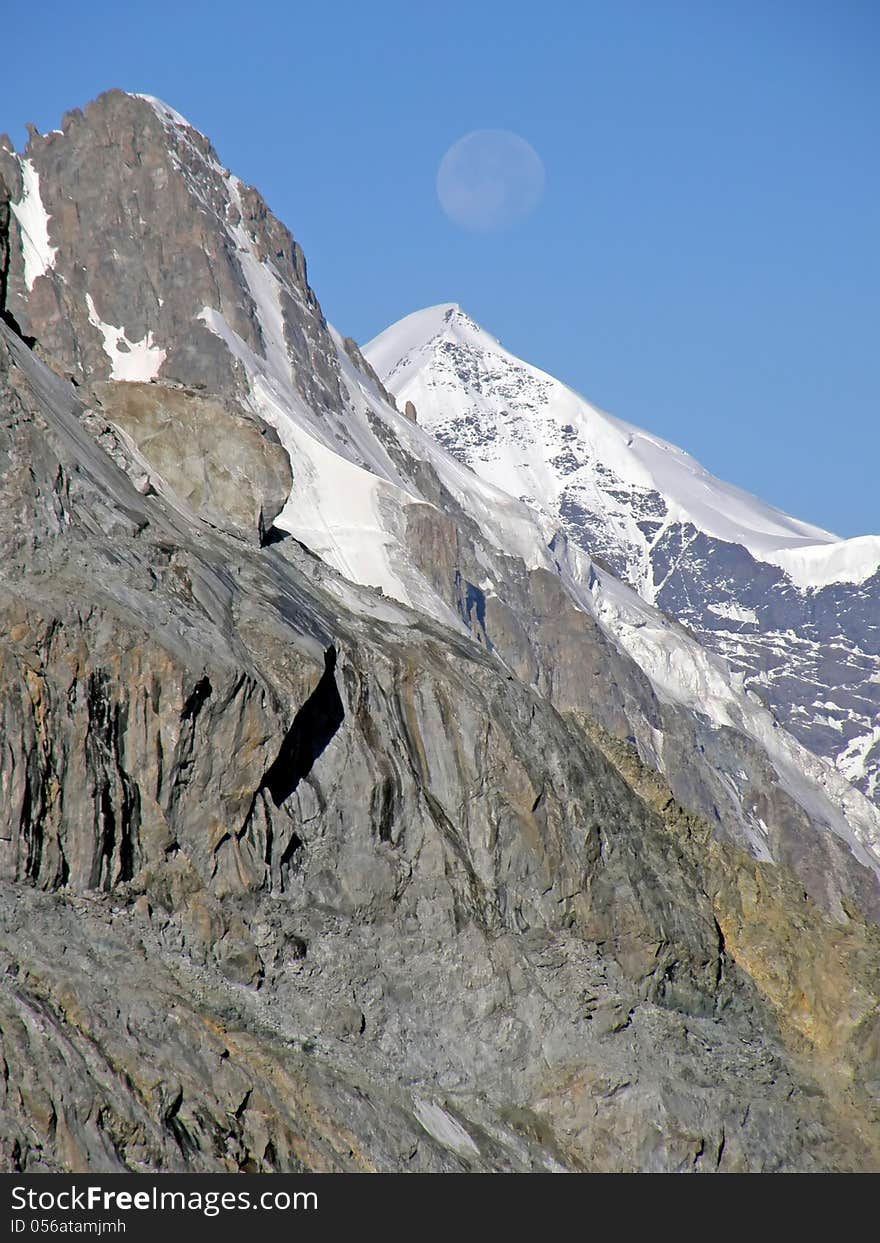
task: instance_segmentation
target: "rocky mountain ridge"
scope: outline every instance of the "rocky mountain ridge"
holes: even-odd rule
[[[634,742],[642,761],[664,773],[678,799],[718,823],[719,831],[763,858],[787,859],[814,898],[839,913],[842,893],[857,893],[862,910],[878,910],[880,814],[842,777],[815,760],[746,695],[736,675],[660,613],[652,611],[532,508],[467,471],[422,428],[396,410],[355,347],[327,324],[309,286],[301,250],[258,195],[222,166],[210,142],[159,101],[112,92],[81,113],[68,114],[59,133],[33,137],[25,156],[7,158],[9,186],[19,177],[23,199],[13,198],[7,308],[54,366],[85,389],[124,375],[128,382],[168,381],[219,395],[275,429],[291,460],[295,484],[276,522],[344,575],[475,637],[528,682],[541,686],[558,707],[599,713],[605,728]],[[37,239],[29,263],[22,216]],[[86,228],[60,232],[65,220],[88,220]],[[111,133],[119,155],[106,161]],[[106,167],[100,187],[90,171]],[[592,689],[597,677],[604,686],[598,701]]]
[[[692,1170],[876,1168],[878,992],[871,806],[798,770],[797,781],[741,719],[719,725],[656,689],[602,610],[648,608],[603,570],[537,526],[529,507],[480,482],[388,402],[357,350],[325,323],[296,245],[254,192],[225,172],[207,140],[159,102],[111,91],[21,156],[0,152],[9,201],[0,361],[0,544],[3,556],[0,954],[4,964],[0,1152],[6,1169],[616,1169]],[[637,629],[661,629],[690,668],[705,659],[671,623],[649,609]],[[743,710],[721,662],[707,664],[732,715]],[[271,428],[289,456],[293,490],[277,515],[286,475]]]

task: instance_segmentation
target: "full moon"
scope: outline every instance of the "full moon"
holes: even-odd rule
[[[524,138],[510,131],[485,129],[472,131],[452,145],[441,160],[437,175],[437,195],[443,211],[455,224],[470,231],[487,233],[505,229],[528,217],[538,205],[543,195],[545,183],[544,167],[538,154]]]

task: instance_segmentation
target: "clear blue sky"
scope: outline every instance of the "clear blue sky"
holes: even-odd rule
[[[610,411],[683,445],[715,472],[795,514],[846,535],[880,532],[880,73],[880,7],[871,0],[737,0],[499,3],[494,0],[307,4],[48,2],[4,7],[0,124],[21,145],[26,121],[55,128],[64,112],[112,86],[159,95],[210,135],[224,162],[258,187],[305,248],[313,284],[329,319],[362,342],[411,309],[456,300],[514,351],[564,379]],[[538,151],[546,166],[547,192],[539,211],[510,232],[488,236],[463,233],[441,214],[435,196],[436,167],[450,143],[476,127],[519,131]]]

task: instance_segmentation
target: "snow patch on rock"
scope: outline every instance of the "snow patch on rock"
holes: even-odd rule
[[[39,185],[39,174],[30,159],[20,159],[23,186],[22,197],[18,202],[11,202],[10,206],[18,222],[21,234],[25,285],[28,292],[32,290],[35,282],[39,277],[47,274],[54,266],[58,249],[50,244],[48,226],[51,218],[47,213],[42,202]]]
[[[112,364],[110,379],[122,381],[148,382],[156,377],[166,357],[166,351],[155,345],[152,331],[148,330],[143,339],[137,342],[128,341],[123,327],[116,327],[101,320],[97,313],[92,297],[87,292],[86,299],[90,323],[102,334],[103,348]]]
[[[868,768],[868,760],[871,753],[880,752],[880,723],[852,740],[838,758],[838,769],[851,781],[858,781],[864,777]],[[880,782],[876,771],[872,771],[868,778],[866,793],[871,798],[877,793]]]
[[[414,1097],[414,1114],[419,1123],[430,1136],[445,1147],[450,1149],[461,1156],[479,1156],[479,1148],[464,1127],[439,1105]]]
[[[764,559],[781,567],[795,584],[804,589],[816,589],[836,583],[862,583],[875,574],[880,567],[880,536],[866,535],[845,540],[778,550],[765,554]]]
[[[144,100],[152,107],[164,124],[173,125],[190,129],[194,128],[188,120],[175,110],[158,98],[147,94],[133,93],[134,97]]]
[[[707,606],[709,611],[715,615],[724,619],[739,623],[757,625],[759,624],[759,620],[754,610],[733,602],[726,602],[722,603],[712,603]]]

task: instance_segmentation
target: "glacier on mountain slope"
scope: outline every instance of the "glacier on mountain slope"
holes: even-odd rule
[[[661,699],[699,713],[715,712],[715,725],[730,725],[754,739],[770,756],[782,785],[809,814],[849,844],[856,857],[880,875],[880,814],[832,768],[777,730],[769,713],[761,714],[723,661],[704,650],[680,629],[574,548],[562,553],[554,543],[559,521],[549,508],[523,503],[509,475],[482,479],[431,435],[390,406],[372,379],[353,363],[338,332],[330,331],[344,408],[313,409],[298,387],[285,331],[284,298],[302,303],[302,294],[269,257],[259,255],[257,242],[242,222],[241,182],[192,144],[192,128],[157,101],[147,101],[196,162],[196,171],[178,162],[177,167],[204,208],[214,215],[228,236],[254,306],[262,344],[261,354],[246,344],[217,306],[203,306],[197,316],[225,345],[246,376],[246,401],[275,429],[291,456],[294,490],[276,524],[306,544],[346,578],[382,593],[461,632],[466,623],[440,596],[414,562],[405,539],[407,511],[430,503],[420,492],[412,471],[403,470],[385,445],[391,440],[411,462],[428,464],[451,497],[478,527],[484,542],[477,550],[488,579],[503,593],[505,557],[517,557],[529,569],[541,569],[560,577],[577,607],[595,618],[616,647],[630,654],[647,675]],[[659,463],[696,510],[693,483],[700,469],[684,454],[645,434],[638,457],[625,442],[636,430],[604,417],[600,442],[634,478],[634,487],[650,493],[657,481],[646,463]],[[746,495],[728,488],[727,524],[737,521],[766,546],[788,541],[791,546],[831,536],[765,508],[756,510]],[[770,852],[759,817],[746,817],[752,849],[759,858]],[[357,606],[387,617],[390,602],[376,597],[372,606],[359,594]],[[643,535],[630,517],[628,529]],[[416,402],[423,417],[428,403]]]
[[[285,338],[280,275],[270,264],[257,258],[253,243],[241,221],[240,181],[222,170],[230,202],[240,223],[225,226],[236,249],[238,260],[257,311],[265,352],[262,358],[246,345],[215,308],[204,307],[199,317],[223,340],[248,373],[253,409],[275,428],[289,454],[297,483],[276,524],[298,537],[345,576],[377,588],[410,606],[422,596],[419,587],[393,566],[392,544],[381,515],[383,495],[391,501],[395,494],[406,495],[406,486],[368,428],[353,418],[346,430],[346,439],[359,450],[354,462],[338,452],[339,437],[315,416],[294,386]],[[287,293],[296,298],[298,292],[288,285]]]

